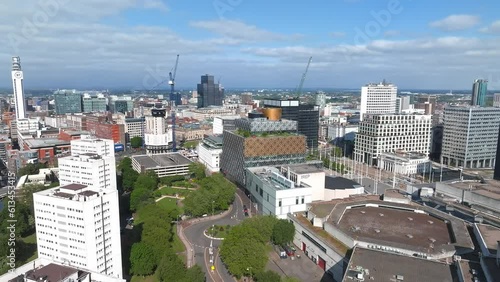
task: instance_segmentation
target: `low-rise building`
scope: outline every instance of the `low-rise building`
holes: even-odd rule
[[[0,276],[0,281],[13,282],[65,282],[69,281],[88,282],[125,282],[126,280],[121,278],[117,278],[96,272],[94,272],[78,267],[73,267],[66,262],[62,263],[57,263],[48,259],[38,258]]]
[[[241,118],[241,116],[237,115],[234,115],[230,116],[220,116],[214,117],[213,126],[213,134],[216,135],[222,135],[224,130],[230,130],[228,131],[236,130],[235,120]]]
[[[159,178],[163,177],[177,175],[189,175],[189,166],[192,162],[187,158],[178,153],[168,153],[166,154],[144,155],[137,155],[131,157],[132,161],[132,165],[133,169],[139,173],[144,173],[148,171],[154,171]]]
[[[424,154],[411,152],[407,153],[401,152],[394,153],[384,153],[380,154],[378,162],[378,167],[387,171],[408,176],[421,173],[429,172],[431,169],[431,163],[428,156]]]
[[[208,136],[201,141],[198,145],[197,149],[198,155],[198,161],[204,164],[208,171],[214,173],[220,171],[220,157],[222,150],[223,140],[221,136]]]

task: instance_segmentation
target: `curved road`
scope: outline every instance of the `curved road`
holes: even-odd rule
[[[204,235],[204,231],[214,224],[219,225],[235,225],[241,222],[245,217],[243,211],[243,204],[240,197],[237,193],[233,203],[233,207],[230,213],[219,219],[203,221],[184,228],[184,235],[190,243],[192,247],[192,250],[186,250],[194,252],[195,263],[199,265],[204,271],[206,273],[207,281],[221,282],[230,281],[235,281],[233,277],[229,274],[223,265],[218,255],[218,248],[221,244],[221,240],[211,240]],[[210,257],[209,250],[212,243],[213,249],[213,255],[215,259],[215,270],[213,273],[210,269],[212,265],[210,262]]]

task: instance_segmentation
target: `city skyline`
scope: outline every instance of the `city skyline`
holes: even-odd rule
[[[463,0],[456,3],[430,7],[431,1],[389,0],[375,3],[361,0],[341,0],[310,5],[301,1],[289,1],[285,8],[281,2],[215,0],[206,2],[181,1],[177,2],[155,0],[127,1],[113,0],[102,6],[98,0],[83,5],[77,2],[54,0],[52,6],[44,6],[36,1],[24,1],[22,10],[16,2],[0,3],[0,10],[9,11],[0,21],[0,28],[6,35],[0,42],[6,48],[0,54],[0,61],[5,74],[0,77],[0,88],[8,88],[11,83],[8,73],[12,56],[20,56],[23,61],[26,88],[88,87],[129,88],[149,90],[168,78],[168,73],[174,66],[176,54],[181,54],[176,82],[179,87],[196,86],[200,75],[207,73],[214,75],[227,88],[292,88],[298,85],[309,56],[313,57],[304,88],[344,88],[355,89],[370,82],[377,82],[385,78],[402,89],[469,89],[474,80],[482,78],[489,80],[488,89],[494,91],[500,89],[500,69],[491,63],[500,57],[496,47],[500,41],[500,20],[494,13],[499,7],[500,3],[485,0],[472,2]]]

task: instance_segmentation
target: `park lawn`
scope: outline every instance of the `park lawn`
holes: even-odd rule
[[[191,192],[192,192],[192,190],[184,189],[178,189],[167,186],[160,188],[159,190],[161,193],[161,195],[168,195],[173,196],[176,194],[178,194],[180,196],[184,196],[184,197]]]
[[[207,233],[211,236],[217,238],[225,238],[231,229],[231,227],[227,228],[227,226],[223,226],[215,225],[215,227],[210,227],[208,232]],[[221,232],[220,228],[223,227],[223,229]],[[211,230],[214,229],[215,229],[215,233]]]
[[[200,141],[188,141],[184,143],[182,147],[185,148],[194,148],[192,149],[196,148],[199,142]]]
[[[177,181],[172,183],[172,186],[177,187],[196,188],[195,184],[192,183],[186,180],[182,180],[184,181]]]
[[[158,205],[167,209],[167,210],[178,209],[180,214],[183,214],[184,211],[182,207],[177,206],[177,199],[169,198],[165,198],[155,203]]]

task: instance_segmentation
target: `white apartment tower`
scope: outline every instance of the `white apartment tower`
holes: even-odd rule
[[[444,109],[443,124],[444,129],[442,143],[442,162],[447,165],[451,166],[469,168],[492,168],[495,166],[498,136],[500,121],[500,109],[493,107],[448,107]]]
[[[383,82],[377,84],[375,83],[368,84],[361,88],[360,120],[363,120],[363,116],[366,114],[391,114],[395,113],[396,109],[397,88],[394,84],[388,83],[384,80]]]
[[[35,218],[38,257],[51,260],[57,263],[108,275],[117,278],[123,278],[122,265],[120,235],[118,196],[118,190],[107,190],[92,188],[85,185],[75,184],[69,184],[35,193],[33,195]]]
[[[13,93],[15,104],[16,118],[17,120],[26,118],[26,112],[24,96],[23,81],[23,72],[21,66],[21,62],[20,57],[12,57],[12,75],[13,89]]]
[[[106,139],[99,139],[86,135],[80,140],[71,140],[71,156],[59,158],[58,162],[59,170],[59,181],[60,185],[79,184],[88,186],[99,189],[113,190],[117,190],[116,173],[116,165],[114,153],[114,145],[112,140]]]
[[[144,140],[147,154],[151,155],[156,154],[162,154],[171,151],[173,139],[172,134],[172,130],[169,130],[168,125],[166,119],[166,109],[151,109],[151,115],[145,116],[146,130],[145,128]]]
[[[383,153],[407,152],[418,153],[428,155],[430,148],[431,127],[432,119],[432,115],[402,114],[367,114],[359,126],[355,141],[356,143],[354,157],[357,161],[373,165],[377,163],[377,158]]]
[[[80,140],[71,140],[71,156],[77,156],[88,153],[91,154],[97,154],[103,157],[114,157],[114,145],[113,140],[107,139],[100,139],[90,135],[82,135]]]

